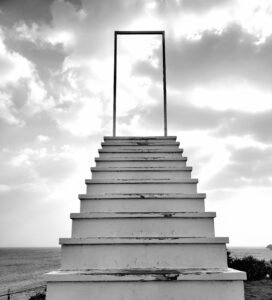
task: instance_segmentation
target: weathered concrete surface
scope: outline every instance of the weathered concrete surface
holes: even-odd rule
[[[189,167],[177,168],[123,168],[91,168],[92,174],[92,179],[149,179],[147,180],[156,179],[191,179],[191,174],[192,168]]]
[[[123,150],[128,149],[132,149],[136,150],[140,149],[144,150],[145,149],[157,149],[162,150],[167,149],[165,150],[172,149],[179,149],[179,142],[167,142],[169,143],[161,142],[107,142],[105,143],[101,143],[102,149],[108,150],[115,149],[121,149]]]
[[[100,149],[99,152],[99,156],[102,158],[161,158],[161,159],[165,158],[178,159],[182,157],[183,150],[181,149],[169,149],[165,150],[159,149],[140,149],[138,150],[134,149],[122,150],[124,149],[108,150]]]
[[[133,213],[88,213],[72,214],[71,217],[73,219],[72,230],[72,237],[142,237],[140,236],[147,237],[181,237],[179,236],[188,237],[214,237],[214,224],[213,219],[216,215],[213,213],[144,213]]]
[[[106,269],[147,268],[153,267],[165,269],[186,268],[206,268],[227,269],[227,264],[226,249],[225,244],[228,239],[218,238],[147,238],[142,238],[122,239],[90,239],[86,238],[82,239],[61,239],[62,249],[62,268],[71,270],[82,269]]]
[[[167,143],[171,142],[175,142],[177,137],[175,136],[121,136],[114,137],[110,136],[105,136],[104,139],[105,142],[135,142],[139,143],[152,142],[158,142],[163,143],[163,142]]]
[[[147,167],[168,167],[166,168],[175,167],[184,167],[186,166],[187,158],[185,157],[181,157],[177,159],[175,157],[174,159],[170,158],[154,158],[156,157],[150,158],[124,158],[122,157],[118,158],[114,158],[108,159],[99,157],[95,159],[96,165],[96,167],[109,167],[107,168],[114,167],[142,167],[140,168]]]
[[[83,212],[167,212],[204,212],[204,202],[205,194],[157,194],[143,194],[127,194],[95,195],[89,195],[85,194],[79,195],[80,200],[80,211]]]
[[[120,180],[116,179],[110,180],[100,180],[86,179],[85,182],[87,186],[87,194],[94,195],[116,193],[114,194],[131,193],[151,193],[155,191],[158,193],[196,193],[198,180],[196,179],[185,179],[173,180],[169,179],[146,180],[147,179],[139,180]]]
[[[196,300],[239,300],[244,299],[244,290],[242,281],[186,281],[180,281],[168,280],[166,281],[132,282],[113,282],[109,281],[101,282],[53,282],[48,286],[47,295],[47,299],[54,300],[74,300],[78,299],[99,300],[118,300],[122,299],[127,300]]]

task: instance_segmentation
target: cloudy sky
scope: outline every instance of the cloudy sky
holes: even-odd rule
[[[168,114],[169,135],[177,135],[188,161],[188,165],[193,166],[193,178],[199,178],[199,192],[207,192],[206,210],[217,212],[216,236],[229,236],[231,245],[262,246],[272,242],[272,203],[272,0],[179,0],[175,1],[133,0],[0,0],[0,7],[0,192],[0,246],[57,246],[59,237],[70,237],[71,223],[68,213],[80,211],[77,194],[85,192],[84,178],[90,178],[89,167],[94,165],[94,159],[103,137],[112,134],[113,30],[166,30]],[[118,61],[117,135],[163,135],[161,52],[161,43],[158,37],[131,37],[123,36],[119,38]]]

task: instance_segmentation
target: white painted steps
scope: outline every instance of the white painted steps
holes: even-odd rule
[[[152,168],[148,167],[137,168],[135,167],[127,168],[129,167],[121,167],[103,168],[95,167],[91,168],[92,174],[92,179],[191,179],[191,174],[192,168],[190,167],[175,168],[157,167]]]
[[[227,269],[227,260],[225,243],[228,242],[228,238],[202,238],[192,237],[188,238],[158,237],[143,237],[121,238],[110,237],[108,238],[77,238],[59,239],[62,246],[62,269],[76,270],[79,269],[130,269],[139,268],[137,269],[148,268],[172,269],[179,268],[205,268],[223,270]]]
[[[125,150],[121,149],[115,150],[109,150],[99,149],[98,151],[101,158],[151,158],[149,159],[156,158],[162,158],[160,159],[168,158],[177,159],[181,157],[182,157],[183,150],[181,149],[170,149],[166,150],[156,149],[129,149]]]
[[[134,213],[130,212],[125,213],[121,212],[101,213],[77,213],[71,214],[71,219],[73,220],[72,229],[72,237],[151,237],[181,237],[179,236],[188,237],[214,237],[214,225],[213,218],[215,217],[215,213],[204,212],[202,213],[178,213],[160,212],[162,213],[148,212]]]
[[[47,299],[54,300],[73,300],[77,299],[100,300],[108,299],[115,300],[125,299],[142,300],[202,300],[206,299],[211,300],[225,300],[239,300],[244,299],[244,294],[242,280],[245,280],[244,273],[229,269],[220,272],[213,270],[192,270],[188,269],[158,270],[147,270],[90,270],[68,271],[56,271],[51,273],[47,278],[51,283],[47,289]],[[82,294],[89,295],[82,299]]]
[[[96,195],[80,194],[79,197],[81,206],[80,207],[81,212],[156,212],[204,212],[204,200],[206,196],[205,194],[201,194],[169,193],[170,194],[165,193],[161,194],[157,193],[129,193],[127,194],[120,194]]]
[[[170,141],[175,142],[177,137],[175,136],[118,136],[114,137],[110,136],[105,136],[104,139],[105,142],[111,141],[112,142],[141,142],[139,143],[148,142],[158,142],[162,143],[164,142],[168,143]]]
[[[212,281],[227,280],[238,280],[236,279],[244,280],[246,275],[242,272],[229,268],[223,271],[211,269],[157,269],[151,268],[153,269],[116,269],[106,270],[95,269],[72,271],[71,270],[55,271],[51,273],[50,278],[56,281],[71,282],[90,282],[88,281],[99,282],[107,281],[118,282],[126,281],[130,282],[145,281],[145,282],[152,281],[190,281],[194,280],[199,281],[207,281],[214,280]]]
[[[85,182],[87,186],[87,194],[96,194],[123,193],[151,193],[155,191],[157,193],[196,193],[198,180],[196,179],[181,179],[177,180],[165,179],[149,180],[143,179],[135,180],[109,179],[105,180],[95,179],[86,179]]]
[[[107,150],[114,150],[118,149],[123,150],[175,150],[179,149],[180,142],[169,142],[165,143],[157,142],[110,142],[103,142],[105,143],[101,143],[102,149]]]
[[[97,167],[142,167],[140,168],[147,167],[169,167],[167,168],[174,167],[186,167],[187,157],[171,158],[159,158],[161,157],[154,158],[156,157],[150,158],[126,158],[122,157],[118,158],[104,158],[98,157],[100,158],[95,158],[96,166]]]
[[[101,300],[205,300],[217,300],[220,294],[220,300],[244,300],[243,285],[245,273],[228,269],[227,263],[226,246],[228,239],[215,237],[214,230],[214,221],[215,213],[205,211],[204,200],[206,195],[197,192],[197,179],[191,178],[192,168],[187,166],[187,159],[180,148],[175,136],[161,137],[148,137],[105,137],[99,150],[99,157],[95,159],[96,166],[91,169],[93,179],[86,179],[86,194],[80,194],[80,213],[71,213],[72,225],[72,233],[71,238],[60,239],[62,250],[61,270],[47,274],[48,286],[47,300],[74,300],[78,299]]]

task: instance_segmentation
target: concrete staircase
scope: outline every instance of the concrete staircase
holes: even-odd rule
[[[216,300],[244,300],[243,280],[246,278],[245,273],[230,269],[227,265],[226,244],[229,239],[214,236],[214,212],[205,212],[204,205],[205,194],[196,193],[198,180],[191,178],[192,167],[186,167],[186,160],[175,137],[167,137],[105,137],[96,162],[96,167],[91,169],[92,179],[86,179],[87,193],[79,196],[81,202],[80,213],[72,213],[72,237],[60,239],[62,250],[61,270],[55,271],[45,275],[48,282],[47,300],[73,300],[78,299],[101,300]]]

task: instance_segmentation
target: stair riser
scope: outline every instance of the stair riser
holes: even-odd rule
[[[214,226],[212,218],[157,218],[116,218],[112,219],[74,219],[72,227],[72,237],[140,237],[138,236],[147,237],[165,237],[163,236],[172,237],[214,237]]]
[[[153,158],[158,159],[156,158],[167,159],[177,159],[183,156],[181,152],[99,152],[99,157],[101,158],[105,158],[109,159],[114,158],[149,158],[149,159]]]
[[[169,268],[173,269],[184,268],[212,268],[227,269],[226,249],[225,244],[130,244],[82,245],[64,244],[62,247],[62,269],[74,270],[81,269],[119,269],[142,268]]]
[[[95,200],[80,200],[80,206],[81,204],[80,211],[83,212],[145,212],[204,212],[204,199],[181,199],[183,200],[175,199],[112,199],[108,200],[104,199],[99,199]]]
[[[116,194],[129,193],[187,193],[197,193],[197,183],[169,183],[165,184],[155,183],[116,183],[112,184],[110,183],[108,184],[87,184],[87,194],[92,195]]]
[[[243,281],[176,281],[167,280],[169,281],[130,282],[61,282],[49,282],[47,286],[47,300],[73,300],[77,299],[100,300],[118,300],[122,299],[129,300],[197,300],[201,299],[216,300],[240,300],[244,299]]]
[[[190,179],[191,177],[191,171],[110,171],[112,172],[106,171],[99,171],[97,172],[93,171],[92,174],[92,178],[95,179]]]
[[[168,168],[175,167],[185,167],[186,165],[186,161],[182,160],[166,161],[160,161],[153,160],[149,161],[101,161],[97,161],[96,164],[97,167],[106,167],[104,168],[111,167],[159,167],[170,167]]]

